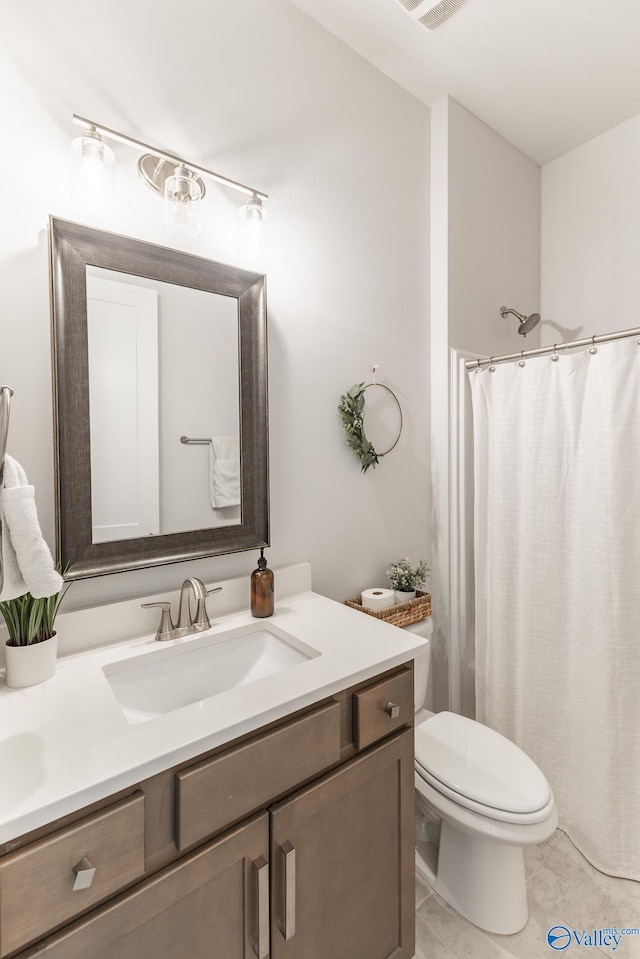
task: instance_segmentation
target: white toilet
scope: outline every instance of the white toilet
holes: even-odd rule
[[[425,638],[424,651],[415,656],[415,705],[416,869],[452,907],[476,925],[490,932],[513,935],[525,926],[528,915],[523,846],[544,841],[555,831],[558,819],[552,791],[541,771],[516,745],[485,725],[450,712],[432,713],[424,708],[429,675],[431,618],[407,628]]]

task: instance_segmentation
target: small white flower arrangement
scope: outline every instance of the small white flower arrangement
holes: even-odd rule
[[[387,575],[395,592],[412,592],[424,586],[431,571],[431,569],[427,559],[422,559],[415,568],[411,566],[408,557],[404,557],[396,563],[392,563],[387,571]]]

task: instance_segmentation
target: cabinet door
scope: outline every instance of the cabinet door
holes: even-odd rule
[[[272,959],[408,959],[414,954],[413,728],[391,738],[272,809],[271,857],[272,869],[272,904],[271,937]]]
[[[264,813],[160,873],[133,890],[22,955],[21,959],[146,959],[213,959],[245,959],[249,956],[267,959],[269,946],[268,814]]]

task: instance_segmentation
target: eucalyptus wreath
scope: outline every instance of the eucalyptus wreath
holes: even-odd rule
[[[366,436],[364,430],[364,414],[365,402],[364,393],[366,388],[364,383],[356,384],[345,394],[341,396],[338,408],[338,412],[343,425],[343,429],[347,436],[347,443],[354,453],[361,461],[361,472],[366,472],[368,468],[376,466],[379,461],[377,452]]]

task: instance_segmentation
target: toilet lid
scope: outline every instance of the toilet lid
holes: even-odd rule
[[[416,762],[436,780],[455,793],[488,807],[514,813],[530,813],[542,809],[551,799],[551,790],[544,776],[532,760],[515,744],[487,726],[450,712],[441,712],[420,723],[415,730]]]

